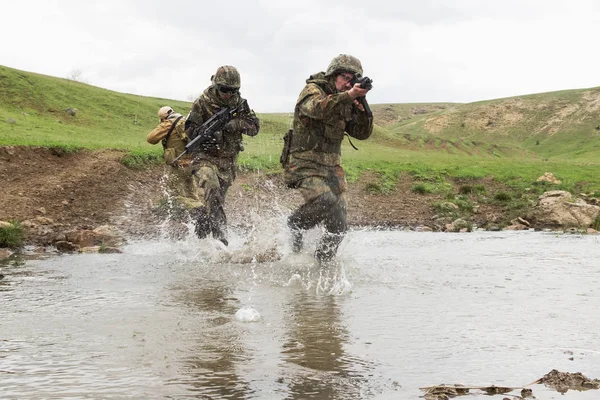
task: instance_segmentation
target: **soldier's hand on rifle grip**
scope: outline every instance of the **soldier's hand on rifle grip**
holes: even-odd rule
[[[354,100],[360,97],[362,97],[366,96],[366,95],[369,90],[367,89],[362,88],[360,83],[356,83],[347,93],[349,94],[350,98]]]
[[[240,125],[237,119],[233,119],[228,122],[225,125],[223,129],[224,131],[232,133],[239,129],[240,129],[239,126]]]

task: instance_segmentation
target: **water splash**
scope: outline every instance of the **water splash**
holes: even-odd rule
[[[194,222],[188,211],[178,202],[172,194],[170,188],[169,179],[174,178],[165,171],[160,180],[160,187],[163,195],[162,204],[158,207],[163,208],[166,213],[164,220],[160,224],[158,228],[162,239],[188,239],[195,237],[194,228]]]
[[[244,322],[256,322],[260,320],[261,316],[259,312],[258,311],[251,307],[243,307],[236,312],[235,317],[237,321]]]
[[[324,230],[320,227],[307,231],[304,236],[304,247],[300,253],[293,253],[291,243],[291,234],[287,225],[287,219],[291,211],[288,198],[278,195],[276,184],[269,180],[258,180],[246,186],[243,193],[232,192],[227,199],[226,210],[228,217],[228,231],[229,247],[211,238],[198,239],[194,232],[194,223],[187,212],[182,214],[177,200],[169,190],[169,176],[166,172],[160,179],[162,198],[158,208],[165,213],[156,227],[157,233],[151,241],[146,240],[130,243],[125,250],[130,253],[168,259],[170,264],[176,264],[175,268],[187,268],[191,271],[202,271],[203,275],[217,279],[235,279],[247,286],[248,302],[252,299],[253,293],[260,285],[295,286],[320,294],[339,296],[350,292],[352,288],[343,260],[343,253],[349,239],[344,240],[340,248],[338,261],[321,264],[314,258],[315,248]],[[252,190],[258,184],[261,190]]]

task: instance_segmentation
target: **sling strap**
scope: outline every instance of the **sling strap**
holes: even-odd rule
[[[162,140],[163,149],[166,149],[167,147],[167,142],[170,137],[170,136],[180,119],[184,117],[181,114],[180,116],[176,118],[169,130],[166,136]]]

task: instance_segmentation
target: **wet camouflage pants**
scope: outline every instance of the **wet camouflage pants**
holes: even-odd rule
[[[188,210],[199,207],[201,204],[194,198],[193,185],[193,177],[190,169],[186,168],[167,166],[166,175],[166,183],[169,194],[176,202]]]
[[[301,231],[309,229],[319,224],[323,224],[327,232],[317,246],[316,255],[319,260],[329,260],[335,255],[347,229],[346,214],[346,181],[344,171],[340,166],[319,169],[319,175],[308,176],[295,181],[290,186],[299,190],[304,199],[305,203],[292,213],[288,220],[288,224],[292,230],[294,238],[294,247],[297,251],[300,244],[296,241],[301,241]],[[291,183],[292,174],[286,173],[286,181]]]
[[[192,197],[198,202],[196,207],[189,212],[196,221],[196,233],[201,238],[205,237],[212,233],[214,238],[226,242],[226,216],[224,210],[225,197],[228,190],[231,185],[231,182],[219,178],[217,167],[209,162],[201,162],[198,167],[194,167],[192,187]]]

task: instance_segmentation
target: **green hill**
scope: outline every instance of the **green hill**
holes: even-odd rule
[[[499,146],[518,147],[524,151],[530,152],[542,158],[574,159],[595,162],[600,157],[600,87],[588,89],[570,90],[544,93],[464,104],[446,105],[436,112],[417,115],[390,123],[387,127],[395,138],[403,138],[410,142],[426,142],[434,139],[440,141],[446,140],[466,149],[475,147],[484,142]]]
[[[381,188],[392,187],[398,176],[409,172],[414,179],[431,182],[442,188],[444,179],[476,179],[488,177],[513,185],[527,187],[545,172],[551,171],[563,181],[563,188],[600,188],[599,160],[600,156],[600,88],[546,93],[466,104],[450,103],[372,104],[376,124],[372,140],[354,142],[360,151],[353,150],[346,140],[343,145],[344,163],[350,180],[356,179],[362,172],[369,171],[379,175],[384,183]],[[163,149],[146,143],[145,136],[158,122],[156,110],[167,103],[186,116],[191,104],[186,102],[120,93],[65,79],[37,74],[0,66],[0,145],[22,145],[73,148],[111,148],[127,150],[136,155],[157,158]],[[261,121],[261,133],[254,138],[247,139],[240,161],[242,167],[280,171],[279,160],[283,133],[289,129],[291,113],[258,114]],[[75,115],[67,114],[66,109],[77,109]]]
[[[0,120],[1,144],[34,145],[65,145],[77,147],[94,148],[108,147],[122,149],[139,149],[144,144],[138,139],[157,124],[156,110],[167,102],[167,100],[118,93],[73,81],[20,71],[0,66]],[[169,100],[169,104],[181,111],[189,108],[188,104]],[[69,115],[65,110],[69,108],[78,110],[74,116]]]

